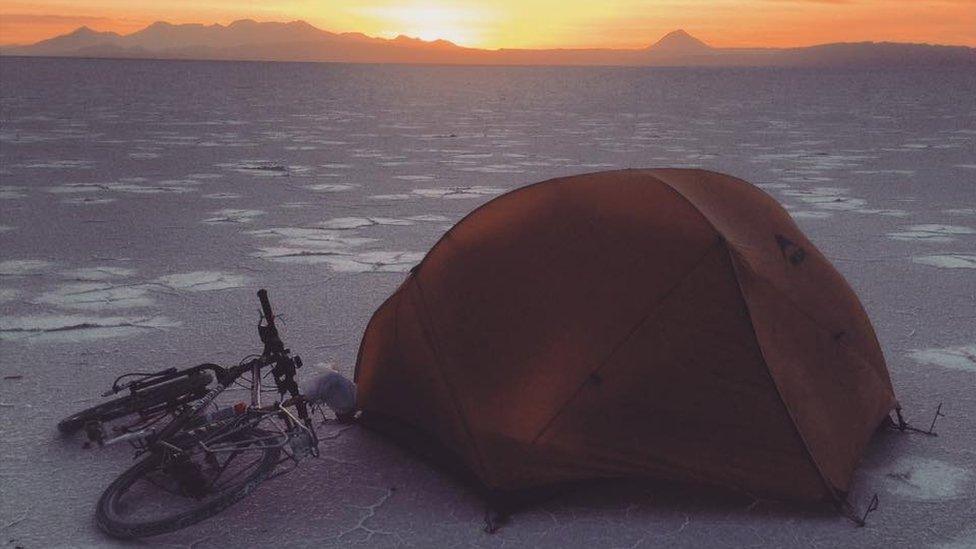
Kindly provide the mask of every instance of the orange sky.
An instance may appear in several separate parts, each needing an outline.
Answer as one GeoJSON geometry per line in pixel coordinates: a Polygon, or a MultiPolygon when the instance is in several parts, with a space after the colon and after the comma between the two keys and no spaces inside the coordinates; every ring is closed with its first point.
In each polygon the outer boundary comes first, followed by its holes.
{"type": "Polygon", "coordinates": [[[32,0],[0,0],[0,43],[29,43],[86,25],[95,29],[129,33],[157,20],[226,24],[240,18],[283,21],[303,19],[323,29],[335,31],[358,31],[377,36],[411,35],[427,39],[443,38],[472,47],[645,47],[670,30],[682,28],[714,46],[791,46],[840,41],[884,40],[976,45],[976,0],[491,0],[275,0],[260,2],[252,0],[169,0],[165,2],[143,2],[128,0],[32,0]]]}

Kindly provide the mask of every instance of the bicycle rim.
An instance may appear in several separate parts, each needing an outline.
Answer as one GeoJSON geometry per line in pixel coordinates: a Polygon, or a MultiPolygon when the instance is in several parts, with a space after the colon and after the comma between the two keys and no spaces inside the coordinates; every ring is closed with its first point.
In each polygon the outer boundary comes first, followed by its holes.
{"type": "Polygon", "coordinates": [[[184,452],[188,463],[176,463],[171,456],[159,453],[151,455],[122,474],[105,490],[97,506],[96,519],[100,528],[111,536],[119,538],[133,538],[151,536],[180,529],[203,520],[220,512],[250,493],[269,476],[277,464],[281,449],[265,442],[275,434],[255,429],[234,436],[234,443],[222,442],[222,451],[209,453],[200,449],[184,452]],[[187,486],[194,489],[197,493],[188,493],[187,486]]]}

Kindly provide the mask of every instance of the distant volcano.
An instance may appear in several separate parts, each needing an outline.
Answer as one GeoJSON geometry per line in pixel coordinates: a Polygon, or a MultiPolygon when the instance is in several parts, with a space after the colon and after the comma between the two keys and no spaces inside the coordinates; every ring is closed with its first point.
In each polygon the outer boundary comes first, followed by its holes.
{"type": "Polygon", "coordinates": [[[676,30],[667,34],[647,49],[664,53],[679,54],[692,54],[709,53],[714,50],[705,43],[683,30],[676,30]]]}

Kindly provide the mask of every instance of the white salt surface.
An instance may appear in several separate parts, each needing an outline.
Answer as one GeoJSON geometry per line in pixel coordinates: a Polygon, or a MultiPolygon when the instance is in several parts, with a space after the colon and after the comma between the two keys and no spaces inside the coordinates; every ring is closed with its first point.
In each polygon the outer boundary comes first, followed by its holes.
{"type": "Polygon", "coordinates": [[[231,365],[259,349],[257,288],[269,288],[286,344],[311,364],[334,359],[343,375],[352,376],[363,331],[372,314],[452,224],[501,193],[542,180],[598,169],[701,166],[762,184],[844,276],[867,309],[886,357],[897,397],[912,422],[926,427],[938,402],[944,402],[937,438],[886,432],[873,437],[854,476],[853,499],[859,509],[876,492],[882,505],[859,530],[826,506],[819,509],[628,480],[579,486],[519,512],[493,536],[483,533],[484,502],[475,492],[383,438],[356,428],[322,425],[322,457],[268,482],[212,520],[142,543],[164,547],[543,547],[971,547],[976,516],[975,390],[970,356],[976,322],[971,265],[976,239],[973,208],[975,119],[960,91],[976,88],[972,71],[732,71],[612,68],[396,67],[354,65],[31,59],[1,57],[0,68],[0,224],[16,229],[0,233],[0,538],[11,547],[115,547],[94,525],[92,509],[102,491],[133,461],[126,447],[83,451],[80,438],[54,435],[57,420],[101,401],[98,397],[120,373],[210,362],[231,365]],[[125,94],[105,84],[126,81],[125,94]],[[158,158],[132,158],[131,152],[157,154],[158,158]]]}

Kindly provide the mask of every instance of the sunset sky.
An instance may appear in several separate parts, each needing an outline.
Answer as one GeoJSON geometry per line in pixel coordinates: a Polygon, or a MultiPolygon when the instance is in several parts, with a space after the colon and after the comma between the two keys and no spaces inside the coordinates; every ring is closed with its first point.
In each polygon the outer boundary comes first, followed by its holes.
{"type": "Polygon", "coordinates": [[[282,0],[261,2],[250,0],[170,0],[166,2],[143,2],[128,0],[31,0],[0,0],[0,43],[30,43],[86,25],[94,29],[129,33],[160,19],[175,23],[229,23],[242,17],[263,21],[305,20],[318,27],[336,32],[357,31],[384,38],[404,34],[428,39],[443,38],[467,46],[488,48],[591,47],[645,47],[670,30],[682,28],[714,46],[792,46],[841,41],[885,40],[953,44],[976,46],[976,0],[609,0],[591,1],[549,0],[398,0],[282,0]]]}

